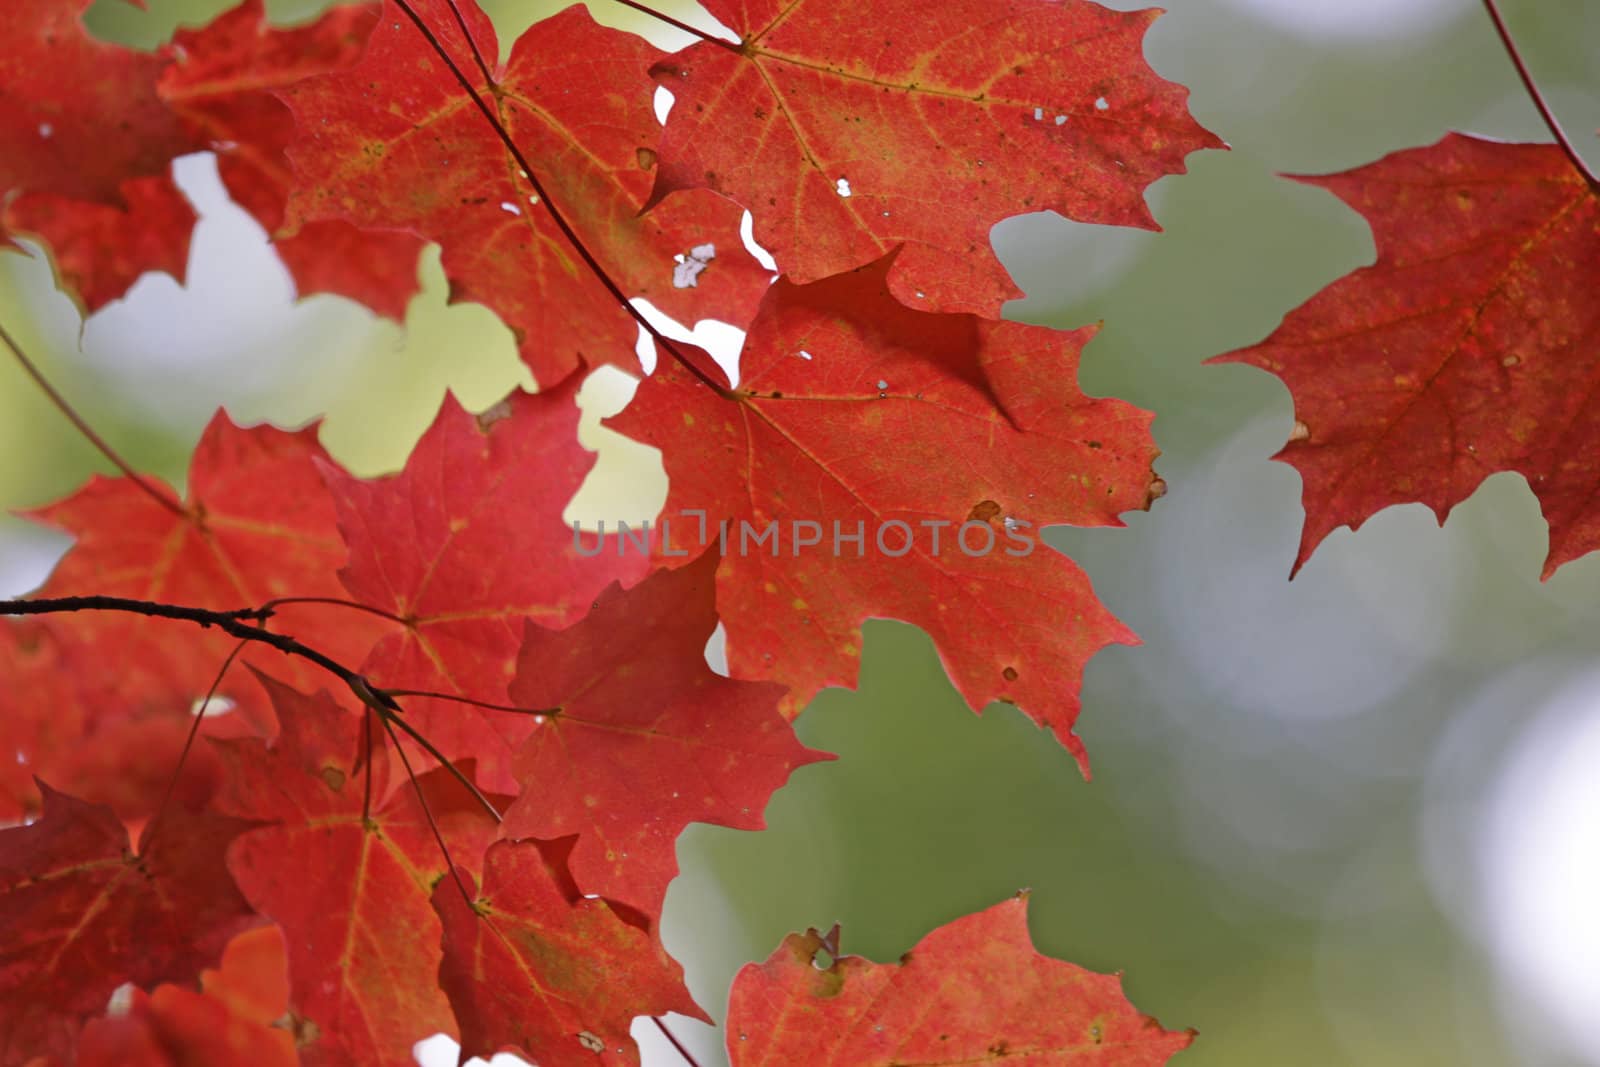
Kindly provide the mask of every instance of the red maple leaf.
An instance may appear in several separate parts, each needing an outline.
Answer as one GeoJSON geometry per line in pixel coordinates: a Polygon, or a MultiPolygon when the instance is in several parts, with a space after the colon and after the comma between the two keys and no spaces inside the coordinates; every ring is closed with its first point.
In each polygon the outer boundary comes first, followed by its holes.
{"type": "Polygon", "coordinates": [[[161,56],[94,40],[84,31],[79,19],[89,0],[40,0],[11,8],[0,33],[0,199],[17,190],[46,190],[58,195],[116,205],[122,204],[122,184],[126,179],[164,174],[171,159],[192,149],[189,138],[156,93],[155,81],[166,61],[161,56]]]}
{"type": "MultiPolygon", "coordinates": [[[[369,764],[362,759],[362,723],[322,692],[311,698],[261,675],[281,724],[273,746],[255,738],[214,743],[232,773],[218,808],[268,825],[242,834],[229,851],[228,864],[250,904],[282,926],[289,946],[292,1020],[306,1064],[410,1064],[413,1043],[436,1032],[456,1033],[451,1009],[438,984],[440,923],[430,902],[433,885],[449,868],[416,797],[404,780],[391,789],[390,761],[380,755],[369,764]]],[[[495,830],[495,823],[445,771],[431,771],[418,779],[455,864],[476,870],[495,830]]]]}
{"type": "Polygon", "coordinates": [[[121,204],[98,203],[49,192],[24,193],[5,206],[0,229],[37,236],[49,246],[64,287],[90,313],[121,297],[143,273],[162,270],[181,282],[185,276],[192,230],[197,216],[186,197],[166,174],[126,180],[119,188],[121,204]]]}
{"type": "MultiPolygon", "coordinates": [[[[218,610],[258,607],[278,597],[342,597],[336,571],[346,554],[317,461],[327,459],[311,429],[290,433],[265,426],[241,430],[220,412],[203,433],[190,466],[186,501],[161,484],[98,476],[70,497],[30,514],[74,535],[77,540],[36,595],[43,597],[83,595],[117,596],[218,610]]],[[[58,631],[103,679],[114,682],[116,699],[97,710],[101,716],[145,709],[187,720],[193,704],[205,695],[235,640],[217,633],[190,630],[176,640],[169,629],[182,623],[161,623],[117,613],[82,613],[58,631]]],[[[273,624],[304,638],[335,659],[358,662],[381,633],[379,621],[367,614],[315,606],[285,606],[273,624]]],[[[270,665],[278,674],[307,684],[324,679],[320,670],[260,646],[245,651],[243,661],[270,665]]],[[[261,709],[255,687],[232,677],[219,690],[248,709],[261,709]]]]}
{"type": "Polygon", "coordinates": [[[743,829],[760,829],[767,800],[800,765],[832,757],[803,747],[779,711],[781,686],[720,678],[706,664],[704,649],[717,623],[714,585],[717,557],[710,551],[689,567],[656,574],[630,591],[608,587],[581,621],[560,632],[528,625],[510,695],[520,707],[550,709],[517,754],[514,770],[529,789],[509,809],[502,832],[507,836],[550,838],[579,834],[569,863],[582,890],[622,901],[657,919],[669,881],[678,873],[675,846],[680,833],[692,820],[743,829]]]}
{"type": "Polygon", "coordinates": [[[232,198],[249,212],[274,238],[274,247],[293,276],[300,296],[323,292],[345,295],[392,319],[403,319],[409,298],[417,291],[416,263],[423,241],[416,235],[392,228],[361,230],[339,219],[308,223],[293,234],[278,235],[293,175],[285,153],[295,124],[289,111],[272,93],[298,81],[352,64],[360,55],[379,13],[374,5],[337,7],[305,27],[277,28],[268,24],[261,0],[247,0],[201,29],[178,32],[169,51],[175,58],[159,79],[159,95],[185,122],[197,142],[217,152],[219,173],[232,198]]]}
{"type": "Polygon", "coordinates": [[[882,616],[913,622],[931,634],[953,681],[974,710],[998,699],[1018,705],[1084,761],[1082,746],[1072,732],[1083,665],[1103,645],[1137,641],[1094,597],[1086,577],[1068,559],[1031,540],[1045,524],[1120,525],[1119,513],[1148,506],[1154,488],[1148,414],[1117,400],[1086,398],[1075,386],[1079,349],[1092,334],[910,310],[890,296],[890,256],[866,269],[803,287],[781,280],[773,287],[745,343],[738,391],[721,398],[673,363],[642,384],[632,404],[609,424],[663,451],[670,488],[665,514],[681,545],[695,524],[671,518],[697,508],[729,523],[729,547],[718,573],[718,610],[726,626],[729,666],[736,677],[774,679],[790,688],[786,707],[795,714],[824,686],[855,684],[863,620],[882,616]],[[760,533],[777,522],[778,542],[746,539],[741,522],[760,533]],[[791,537],[797,522],[811,523],[809,548],[791,537]]]}
{"type": "MultiPolygon", "coordinates": [[[[578,541],[560,514],[594,464],[594,455],[577,443],[576,379],[536,395],[517,392],[479,417],[467,413],[450,396],[399,474],[367,482],[328,467],[328,479],[350,553],[340,577],[351,596],[396,618],[362,667],[381,686],[447,693],[504,705],[526,619],[560,627],[580,617],[598,591],[614,579],[636,581],[648,562],[638,554],[623,555],[586,537],[578,541]]],[[[515,790],[509,767],[512,752],[532,727],[531,720],[450,702],[407,699],[407,716],[448,756],[475,757],[487,788],[515,790]]]]}
{"type": "Polygon", "coordinates": [[[11,1067],[46,1054],[70,1058],[84,1019],[103,1011],[113,990],[127,981],[142,986],[192,979],[254,915],[225,868],[224,851],[249,824],[242,820],[170,807],[145,832],[136,853],[113,811],[43,787],[43,812],[37,823],[0,830],[0,1065],[11,1067]]]}
{"type": "Polygon", "coordinates": [[[1600,377],[1600,197],[1556,145],[1499,143],[1453,133],[1430,147],[1404,150],[1345,173],[1296,179],[1330,190],[1370,220],[1377,245],[1377,262],[1335,282],[1294,312],[1262,343],[1215,358],[1219,362],[1245,362],[1282,377],[1295,399],[1297,427],[1279,457],[1302,473],[1307,515],[1295,571],[1333,528],[1360,523],[1391,503],[1422,502],[1441,521],[1491,473],[1512,469],[1526,476],[1551,527],[1544,575],[1600,545],[1600,470],[1583,459],[1600,449],[1600,430],[1589,399],[1600,377]]]}
{"type": "MultiPolygon", "coordinates": [[[[361,62],[346,70],[300,83],[278,93],[299,119],[290,157],[301,177],[290,200],[290,222],[335,217],[362,226],[406,226],[440,243],[453,299],[481,302],[495,311],[517,336],[520,351],[541,385],[557,382],[582,363],[632,366],[637,326],[563,236],[491,126],[405,14],[389,2],[361,62]]],[[[649,195],[661,129],[653,114],[648,66],[662,54],[636,36],[598,26],[580,6],[545,19],[519,40],[503,68],[489,21],[470,0],[458,4],[474,34],[469,45],[444,0],[426,0],[414,6],[488,102],[547,192],[628,296],[642,296],[681,322],[713,317],[742,325],[753,311],[770,278],[743,249],[738,237],[739,208],[719,197],[697,192],[641,214],[649,195]],[[710,245],[712,262],[688,285],[673,259],[710,245]],[[485,86],[473,49],[495,80],[485,86]]]]}
{"type": "Polygon", "coordinates": [[[1142,35],[1159,11],[1116,12],[1083,0],[959,0],[932,8],[915,0],[874,4],[870,19],[845,0],[708,0],[706,9],[739,34],[744,44],[700,43],[657,64],[651,73],[677,97],[663,140],[656,194],[702,186],[727,194],[754,212],[755,236],[793,281],[808,282],[866,264],[903,244],[889,282],[895,297],[912,306],[998,317],[1002,301],[1021,294],[989,248],[993,224],[1022,210],[1052,209],[1078,221],[1157,228],[1142,199],[1146,186],[1163,175],[1182,172],[1188,152],[1223,144],[1187,115],[1185,88],[1157,77],[1142,58],[1142,35]]]}
{"type": "Polygon", "coordinates": [[[201,992],[175,984],[163,984],[150,994],[133,988],[127,1010],[91,1021],[85,1028],[79,1044],[77,1067],[293,1067],[300,1062],[290,1032],[270,1025],[286,1013],[288,1000],[285,948],[281,930],[268,925],[238,935],[224,948],[220,969],[204,971],[201,992]]]}
{"type": "Polygon", "coordinates": [[[633,1017],[676,1012],[708,1021],[684,988],[681,969],[648,933],[620,919],[602,899],[582,898],[559,862],[559,850],[536,842],[501,841],[490,847],[484,862],[484,886],[470,906],[453,884],[439,883],[433,898],[443,924],[444,960],[439,977],[461,1023],[461,1058],[510,1050],[528,1056],[544,1067],[639,1064],[638,1049],[628,1033],[633,1017]]]}
{"type": "Polygon", "coordinates": [[[118,296],[145,270],[161,269],[182,278],[195,214],[168,174],[170,159],[195,149],[191,140],[157,95],[155,85],[164,57],[91,39],[79,20],[88,0],[40,0],[9,11],[0,34],[0,247],[20,248],[4,234],[38,234],[53,246],[59,272],[90,312],[118,296]]]}
{"type": "Polygon", "coordinates": [[[1093,1064],[1113,1067],[1158,1067],[1191,1043],[1193,1033],[1163,1030],[1155,1020],[1138,1012],[1123,996],[1120,976],[1099,974],[1037,953],[1028,934],[1025,894],[933,930],[895,965],[838,955],[837,926],[827,938],[814,931],[790,935],[764,964],[748,964],[735,979],[728,1013],[727,1044],[733,1067],[767,1064],[805,1064],[809,1067],[888,1067],[892,1065],[1001,1063],[1045,1067],[1093,1064]],[[826,966],[817,959],[826,950],[826,966]]]}

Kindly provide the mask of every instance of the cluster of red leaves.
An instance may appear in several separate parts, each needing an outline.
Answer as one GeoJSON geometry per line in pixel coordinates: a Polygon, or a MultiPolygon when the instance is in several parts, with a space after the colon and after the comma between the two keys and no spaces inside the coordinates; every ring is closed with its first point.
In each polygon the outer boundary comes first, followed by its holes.
{"type": "MultiPolygon", "coordinates": [[[[209,150],[231,195],[265,226],[302,292],[335,291],[397,317],[411,292],[416,250],[438,242],[454,299],[485,303],[510,326],[541,387],[474,417],[449,401],[399,473],[370,481],[341,471],[306,429],[239,428],[219,413],[198,444],[185,495],[145,478],[100,479],[35,515],[77,539],[38,597],[115,596],[222,611],[271,606],[270,627],[361,675],[333,696],[323,667],[247,640],[218,682],[236,638],[119,613],[0,626],[0,736],[19,759],[0,762],[0,836],[0,1062],[400,1064],[434,1031],[459,1036],[465,1055],[517,1049],[545,1064],[637,1061],[630,1020],[673,1011],[702,1018],[658,936],[677,835],[691,820],[757,829],[766,800],[798,766],[826,757],[799,744],[789,722],[821,687],[855,683],[862,621],[884,615],[925,627],[970,706],[1014,703],[1083,760],[1073,729],[1083,664],[1106,643],[1133,641],[1070,561],[1052,552],[804,554],[628,553],[613,538],[576,541],[560,514],[593,462],[575,441],[577,384],[586,368],[635,365],[636,325],[620,295],[642,297],[682,322],[715,317],[748,329],[739,387],[721,387],[704,352],[678,345],[614,425],[663,451],[674,511],[700,509],[713,524],[797,519],[955,526],[1112,525],[1159,494],[1147,413],[1076,389],[1078,356],[1089,337],[998,320],[1015,288],[987,245],[990,226],[1021,209],[1053,209],[1082,221],[1153,227],[1141,194],[1195,149],[1219,146],[1140,56],[1151,12],[1115,13],[1083,0],[959,0],[942,6],[717,0],[706,5],[743,43],[707,40],[670,56],[573,8],[535,24],[502,61],[492,26],[469,0],[387,0],[278,30],[252,0],[151,55],[92,41],[78,25],[83,0],[41,0],[12,13],[0,38],[0,232],[47,242],[64,283],[93,311],[149,269],[181,274],[194,217],[169,175],[175,156],[209,150]],[[213,688],[233,711],[213,718],[173,781],[195,709],[213,688]],[[737,238],[744,209],[785,275],[774,283],[737,238]],[[720,618],[732,677],[713,674],[702,654],[720,618]],[[677,97],[664,130],[651,105],[658,84],[677,97]]],[[[1158,1063],[1189,1041],[1135,1013],[1113,981],[1037,955],[1015,902],[940,930],[896,969],[848,959],[813,968],[820,938],[793,939],[735,987],[729,1044],[739,1063],[973,1061],[1028,1051],[1030,1062],[1158,1063]]]]}

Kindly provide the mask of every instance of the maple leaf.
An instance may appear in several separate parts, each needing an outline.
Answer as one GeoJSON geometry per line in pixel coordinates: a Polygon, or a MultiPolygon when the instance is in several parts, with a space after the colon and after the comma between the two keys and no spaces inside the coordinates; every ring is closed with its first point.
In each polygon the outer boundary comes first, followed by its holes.
{"type": "Polygon", "coordinates": [[[710,1022],[683,986],[681,970],[648,933],[621,920],[604,900],[580,897],[569,876],[539,843],[502,841],[491,846],[485,858],[483,891],[470,906],[452,884],[440,883],[433,897],[443,924],[444,959],[439,977],[461,1023],[461,1058],[510,1050],[528,1056],[544,1067],[583,1067],[594,1064],[639,1064],[638,1050],[628,1032],[634,1016],[676,1012],[710,1022]]]}
{"type": "Polygon", "coordinates": [[[35,235],[49,244],[60,280],[88,314],[123,296],[142,273],[162,270],[181,282],[185,278],[192,229],[197,217],[189,201],[166,174],[126,180],[120,187],[121,206],[76,199],[49,192],[28,192],[8,202],[0,219],[4,230],[35,235]]]}
{"type": "Polygon", "coordinates": [[[932,8],[915,0],[874,4],[870,20],[848,0],[707,0],[706,8],[744,40],[739,46],[709,40],[659,62],[651,72],[676,98],[663,139],[656,194],[702,186],[725,193],[754,212],[754,235],[793,280],[804,283],[866,264],[903,244],[889,281],[895,297],[913,306],[998,317],[1002,301],[1021,294],[989,248],[989,231],[996,222],[1021,210],[1055,210],[1077,221],[1157,228],[1142,199],[1145,186],[1167,174],[1182,173],[1188,152],[1223,144],[1187,115],[1185,88],[1157,77],[1142,58],[1142,35],[1159,11],[1115,12],[1083,0],[959,0],[932,8]]]}
{"type": "Polygon", "coordinates": [[[93,40],[83,29],[79,19],[90,0],[38,0],[10,9],[0,34],[0,199],[17,190],[46,190],[61,196],[121,206],[126,179],[164,174],[171,159],[192,149],[189,138],[156,93],[155,81],[166,61],[159,56],[93,40]]]}
{"type": "MultiPolygon", "coordinates": [[[[342,592],[335,571],[346,555],[317,463],[327,460],[311,428],[291,433],[264,426],[241,430],[219,411],[202,435],[189,468],[187,501],[146,479],[143,487],[129,479],[97,476],[67,499],[29,513],[77,538],[37,596],[106,595],[222,610],[255,607],[282,596],[339,598],[342,592]]],[[[114,698],[98,711],[101,717],[136,710],[159,711],[188,721],[192,705],[206,693],[235,641],[222,634],[190,631],[175,641],[166,627],[128,614],[82,614],[60,631],[84,662],[98,662],[97,672],[115,683],[114,698]]],[[[359,660],[382,632],[377,618],[349,610],[330,620],[326,606],[286,605],[274,621],[336,659],[359,660]]],[[[245,662],[268,663],[291,680],[322,680],[320,669],[254,646],[241,656],[245,662]]],[[[253,713],[264,730],[271,724],[252,686],[225,681],[220,691],[253,713]]]]}
{"type": "Polygon", "coordinates": [[[1600,378],[1600,303],[1593,298],[1600,275],[1600,198],[1555,144],[1505,144],[1453,133],[1430,147],[1404,150],[1345,173],[1296,179],[1328,189],[1370,221],[1377,243],[1377,261],[1335,282],[1294,312],[1262,343],[1217,357],[1212,362],[1243,362],[1269,370],[1285,381],[1295,399],[1297,426],[1279,457],[1303,477],[1306,521],[1294,569],[1299,569],[1326,535],[1341,524],[1355,526],[1391,503],[1422,502],[1441,521],[1491,473],[1512,469],[1526,476],[1551,527],[1544,575],[1600,545],[1600,472],[1583,458],[1600,449],[1600,439],[1589,398],[1600,378]]]}
{"type": "MultiPolygon", "coordinates": [[[[396,618],[361,668],[383,687],[442,692],[504,705],[526,619],[560,627],[580,617],[598,591],[615,578],[635,582],[648,565],[642,555],[615,552],[615,539],[576,538],[560,514],[596,461],[577,441],[576,379],[536,395],[516,392],[481,416],[472,416],[448,395],[437,418],[396,476],[367,481],[328,467],[326,474],[350,557],[340,576],[351,596],[396,618]]],[[[448,756],[474,756],[487,788],[514,791],[517,784],[508,767],[516,746],[533,727],[529,719],[449,702],[407,699],[407,717],[448,756]]]]}
{"type": "Polygon", "coordinates": [[[77,1067],[236,1067],[293,1067],[300,1062],[291,1033],[268,1025],[287,1011],[288,999],[285,948],[280,929],[268,925],[237,935],[224,949],[220,968],[203,972],[201,993],[172,984],[161,985],[151,995],[134,988],[125,1013],[92,1020],[85,1028],[79,1044],[77,1067]]]}
{"type": "Polygon", "coordinates": [[[38,810],[41,798],[34,776],[61,781],[55,772],[60,762],[72,755],[86,728],[87,709],[77,698],[78,690],[69,658],[53,628],[41,619],[8,619],[0,623],[0,687],[0,752],[17,753],[16,759],[0,759],[0,824],[18,821],[38,810]]]}
{"type": "MultiPolygon", "coordinates": [[[[251,904],[282,927],[288,944],[293,1023],[306,1064],[410,1064],[413,1043],[436,1032],[457,1033],[450,1007],[438,984],[440,923],[430,902],[433,885],[449,869],[413,792],[401,785],[390,798],[389,762],[379,757],[367,765],[360,757],[362,724],[324,693],[309,697],[260,674],[282,727],[272,747],[256,738],[212,742],[230,769],[229,787],[216,803],[220,810],[269,825],[242,834],[229,851],[228,866],[251,904]],[[370,804],[365,775],[371,766],[370,804]]],[[[475,870],[495,831],[495,822],[442,770],[418,778],[455,863],[475,870]]]]}
{"type": "Polygon", "coordinates": [[[159,77],[159,95],[183,120],[196,141],[217,153],[219,174],[232,199],[245,208],[274,238],[274,247],[293,277],[300,296],[323,292],[345,295],[388,317],[402,320],[410,297],[419,289],[415,265],[424,240],[395,228],[361,230],[339,219],[308,223],[292,234],[279,234],[293,176],[285,152],[293,131],[293,115],[272,93],[303,79],[351,65],[359,56],[379,14],[375,5],[335,7],[309,26],[278,28],[267,23],[262,0],[247,0],[199,30],[179,31],[169,51],[175,58],[159,77]]]}
{"type": "MultiPolygon", "coordinates": [[[[516,334],[520,352],[542,386],[557,382],[581,364],[633,366],[637,326],[563,236],[486,119],[405,14],[389,2],[361,62],[348,69],[305,81],[278,92],[299,120],[289,155],[300,176],[289,205],[290,222],[337,217],[361,226],[406,226],[440,243],[453,300],[479,301],[494,310],[516,334]]],[[[470,0],[458,4],[474,36],[467,43],[443,0],[413,5],[449,49],[458,68],[481,80],[473,49],[492,67],[494,83],[475,87],[533,167],[542,186],[625,293],[645,297],[680,322],[712,317],[742,325],[751,315],[771,277],[741,247],[738,207],[706,192],[680,197],[645,214],[661,130],[654,116],[648,65],[662,54],[636,36],[598,26],[580,5],[544,20],[519,39],[503,69],[497,62],[498,45],[488,20],[470,0]],[[709,245],[715,257],[690,285],[675,275],[675,258],[709,245]]]]}
{"type": "Polygon", "coordinates": [[[102,1011],[112,990],[127,981],[141,986],[191,978],[254,916],[226,869],[223,851],[250,823],[214,814],[196,814],[174,805],[144,831],[137,854],[131,850],[127,833],[110,808],[90,804],[42,785],[43,811],[37,823],[0,830],[0,1063],[10,1067],[45,1053],[70,1059],[83,1020],[102,1011]]]}
{"type": "Polygon", "coordinates": [[[805,286],[776,282],[745,342],[738,392],[719,398],[674,363],[655,373],[610,426],[662,449],[670,486],[666,516],[699,509],[729,523],[729,550],[718,573],[717,607],[727,630],[728,663],[735,677],[775,679],[790,688],[785,707],[794,715],[824,686],[855,684],[863,620],[882,616],[911,622],[930,632],[955,685],[975,710],[997,699],[1017,704],[1085,762],[1082,746],[1072,731],[1083,665],[1101,646],[1137,641],[1094,597],[1087,578],[1069,560],[1036,543],[1025,558],[1010,535],[1049,524],[1120,525],[1119,513],[1146,507],[1161,485],[1153,479],[1149,415],[1117,400],[1087,398],[1075,386],[1079,349],[1092,334],[910,310],[889,295],[890,257],[853,273],[805,286]],[[759,533],[776,521],[779,539],[751,547],[741,522],[759,533]],[[814,523],[813,548],[804,549],[788,536],[798,522],[814,523]],[[835,527],[849,537],[859,526],[864,538],[852,546],[833,537],[835,527]],[[975,523],[983,536],[959,540],[963,523],[975,523]]]}
{"type": "Polygon", "coordinates": [[[622,901],[657,919],[668,884],[677,873],[675,841],[691,820],[749,830],[762,828],[766,801],[799,765],[833,757],[803,747],[779,711],[782,686],[722,678],[710,670],[703,651],[717,624],[714,583],[718,560],[713,550],[688,567],[656,574],[628,592],[610,585],[580,622],[560,632],[528,625],[510,694],[519,707],[551,709],[517,753],[514,769],[519,780],[535,784],[508,809],[502,831],[505,836],[552,838],[579,833],[570,861],[573,875],[584,891],[622,901]]]}
{"type": "Polygon", "coordinates": [[[54,247],[59,273],[90,312],[117,298],[146,270],[166,270],[182,280],[194,213],[167,173],[170,159],[193,150],[193,143],[154,91],[163,57],[93,40],[79,22],[88,0],[40,0],[10,12],[0,32],[0,246],[21,250],[6,234],[36,234],[54,247]]]}
{"type": "Polygon", "coordinates": [[[1028,934],[1025,893],[931,932],[895,965],[838,955],[837,928],[826,938],[814,931],[790,935],[764,964],[747,964],[735,978],[728,1014],[728,1050],[733,1067],[799,1063],[821,1067],[905,1067],[997,1062],[1042,1067],[1097,1064],[1121,1067],[1158,1067],[1191,1043],[1194,1033],[1166,1031],[1153,1019],[1136,1011],[1122,993],[1120,976],[1099,974],[1037,953],[1028,934]],[[816,961],[824,950],[830,958],[826,967],[816,961]]]}

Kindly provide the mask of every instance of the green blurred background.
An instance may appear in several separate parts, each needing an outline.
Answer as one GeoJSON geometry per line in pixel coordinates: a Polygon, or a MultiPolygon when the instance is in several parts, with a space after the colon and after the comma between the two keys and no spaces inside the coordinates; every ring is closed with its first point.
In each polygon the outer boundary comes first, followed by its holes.
{"type": "MultiPolygon", "coordinates": [[[[1158,182],[1149,197],[1164,234],[1121,232],[1036,215],[996,227],[995,243],[1029,297],[1010,308],[1017,318],[1063,326],[1105,320],[1082,369],[1084,389],[1152,408],[1169,495],[1122,530],[1053,530],[1049,539],[1085,566],[1103,599],[1146,643],[1104,652],[1089,667],[1080,726],[1096,771],[1091,785],[1052,739],[1003,706],[974,717],[952,691],[925,636],[899,623],[868,625],[860,690],[824,692],[797,723],[803,740],[842,759],[801,770],[773,802],[762,834],[695,826],[684,837],[664,930],[700,1001],[719,1018],[733,972],[796,929],[842,922],[845,950],[891,961],[932,928],[1026,887],[1039,949],[1099,970],[1123,970],[1132,1000],[1166,1024],[1202,1032],[1184,1065],[1600,1065],[1600,679],[1596,661],[1600,560],[1585,558],[1539,584],[1545,527],[1521,478],[1495,476],[1440,529],[1420,506],[1393,509],[1328,539],[1294,583],[1286,580],[1301,525],[1298,476],[1266,458],[1286,439],[1293,415],[1279,382],[1247,367],[1201,367],[1203,358],[1261,339],[1291,307],[1373,255],[1366,225],[1327,194],[1273,176],[1345,169],[1458,130],[1514,139],[1548,140],[1480,6],[1470,0],[1179,0],[1149,35],[1146,54],[1158,73],[1192,87],[1191,110],[1233,148],[1191,157],[1191,174],[1158,182]]],[[[94,425],[141,466],[178,480],[200,428],[221,403],[239,420],[298,425],[320,416],[329,450],[363,474],[397,467],[449,388],[478,408],[525,380],[506,332],[482,307],[447,307],[435,251],[419,267],[425,286],[401,330],[333,297],[296,303],[259,230],[226,202],[207,158],[194,157],[179,172],[205,219],[195,238],[188,289],[155,275],[86,324],[54,287],[47,259],[0,254],[0,314],[94,425]]],[[[1600,112],[1600,2],[1505,0],[1505,12],[1538,78],[1591,159],[1600,112]]],[[[8,362],[0,361],[0,505],[21,509],[60,497],[104,465],[8,362]]],[[[569,515],[614,518],[652,514],[662,495],[659,457],[593,426],[627,395],[614,379],[585,390],[601,465],[569,515]]],[[[90,13],[96,33],[146,48],[228,6],[213,0],[152,0],[146,13],[109,0],[90,13]]],[[[18,520],[0,520],[0,593],[37,585],[64,542],[18,520]]],[[[501,0],[490,7],[506,39],[555,6],[501,0]]],[[[683,1019],[674,1024],[707,1063],[718,1062],[718,1036],[683,1019]]],[[[597,18],[643,30],[642,20],[608,0],[595,0],[597,18]]],[[[315,5],[278,2],[274,17],[305,18],[315,5]]],[[[650,1062],[674,1062],[655,1042],[650,1062]]]]}

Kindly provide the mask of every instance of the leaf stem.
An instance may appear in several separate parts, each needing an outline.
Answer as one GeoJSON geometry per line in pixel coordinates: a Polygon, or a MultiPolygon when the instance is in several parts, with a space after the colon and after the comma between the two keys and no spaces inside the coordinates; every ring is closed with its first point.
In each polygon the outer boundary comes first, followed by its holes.
{"type": "Polygon", "coordinates": [[[187,509],[169,495],[162,492],[136,472],[87,422],[49,381],[34,362],[28,357],[20,342],[0,323],[0,339],[10,351],[27,376],[43,391],[53,404],[83,436],[114,466],[135,485],[169,511],[185,519],[191,518],[187,509]]]}
{"type": "Polygon", "coordinates": [[[651,1020],[690,1067],[699,1067],[698,1061],[687,1049],[667,1026],[664,1020],[658,1016],[651,1016],[651,1020]]]}
{"type": "Polygon", "coordinates": [[[392,697],[409,697],[428,698],[456,702],[488,710],[534,716],[558,716],[561,712],[561,708],[541,709],[533,709],[507,705],[501,705],[453,694],[435,691],[407,689],[387,689],[386,692],[392,697]]]}
{"type": "Polygon", "coordinates": [[[280,606],[291,605],[322,605],[343,607],[368,613],[405,626],[407,620],[381,609],[355,601],[329,597],[281,597],[265,602],[260,609],[270,613],[280,606]]]}
{"type": "Polygon", "coordinates": [[[645,5],[637,0],[615,0],[615,2],[644,14],[709,43],[717,45],[737,54],[743,54],[742,45],[713,35],[645,5]]]}
{"type": "Polygon", "coordinates": [[[528,181],[552,220],[582,260],[620,306],[663,349],[692,375],[721,396],[729,397],[733,394],[696,365],[639,311],[582,240],[537,176],[533,165],[516,144],[503,124],[408,0],[394,1],[444,63],[456,80],[489,123],[528,181]]]}
{"type": "Polygon", "coordinates": [[[200,730],[206,712],[227,672],[241,651],[247,646],[248,642],[241,638],[229,653],[214,678],[204,699],[194,714],[192,723],[166,787],[163,797],[149,823],[150,830],[141,841],[141,852],[147,853],[150,841],[162,825],[161,819],[174,793],[182,770],[200,730]]]}
{"type": "Polygon", "coordinates": [[[393,728],[393,723],[399,721],[380,716],[380,722],[391,740],[411,783],[418,802],[456,886],[470,909],[476,910],[473,895],[469,893],[453,861],[449,849],[435,820],[420,783],[393,728]]]}
{"type": "Polygon", "coordinates": [[[1512,36],[1495,0],[1484,0],[1484,6],[1528,93],[1550,132],[1571,163],[1594,191],[1600,194],[1600,179],[1576,150],[1532,76],[1512,36]]]}

